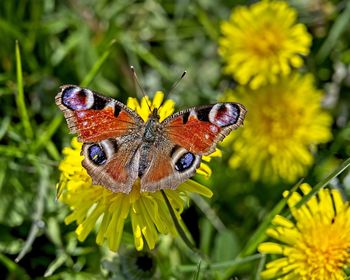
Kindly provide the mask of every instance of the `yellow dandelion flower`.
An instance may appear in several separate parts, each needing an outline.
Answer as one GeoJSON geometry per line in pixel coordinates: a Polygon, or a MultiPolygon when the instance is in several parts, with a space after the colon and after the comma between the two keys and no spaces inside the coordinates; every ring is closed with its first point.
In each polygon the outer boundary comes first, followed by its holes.
{"type": "Polygon", "coordinates": [[[255,89],[265,84],[276,82],[280,75],[284,76],[290,74],[292,67],[297,68],[303,65],[303,60],[300,55],[308,55],[311,43],[311,37],[308,33],[305,26],[300,23],[296,23],[297,14],[295,10],[288,6],[287,2],[279,1],[262,1],[247,7],[240,6],[234,9],[228,22],[223,22],[221,26],[222,36],[219,40],[219,52],[222,57],[226,61],[225,72],[232,75],[241,85],[249,84],[251,88],[255,89]]]}
{"type": "MultiPolygon", "coordinates": [[[[129,194],[115,193],[101,186],[92,184],[92,180],[81,164],[83,158],[80,154],[82,144],[73,138],[71,147],[66,147],[63,151],[64,157],[59,166],[61,173],[60,181],[58,185],[59,200],[70,206],[71,212],[64,220],[68,224],[74,221],[78,224],[76,231],[79,240],[83,242],[97,224],[97,232],[96,243],[102,245],[106,240],[110,249],[114,251],[118,250],[120,244],[125,221],[130,216],[134,238],[134,242],[136,250],[142,250],[146,241],[149,248],[153,249],[158,239],[158,233],[176,235],[176,230],[161,192],[140,192],[140,185],[139,180],[135,183],[132,190],[129,194]]],[[[213,193],[207,188],[192,180],[188,180],[175,190],[164,190],[179,220],[184,207],[186,196],[189,192],[197,193],[210,198],[213,193]]],[[[174,101],[168,100],[160,107],[164,96],[162,92],[157,92],[152,102],[148,100],[152,107],[158,107],[161,120],[172,114],[174,110],[174,101]]],[[[139,104],[135,98],[129,98],[127,105],[138,113],[145,121],[149,115],[149,108],[144,97],[139,104]]],[[[203,162],[198,169],[198,173],[208,176],[210,175],[210,168],[203,162]]],[[[219,151],[212,156],[220,156],[219,151]]],[[[208,161],[209,157],[202,158],[208,161]]]]}
{"type": "Polygon", "coordinates": [[[280,80],[272,85],[267,85],[256,90],[252,90],[242,86],[235,91],[228,91],[224,100],[233,100],[244,103],[249,112],[246,118],[244,128],[229,136],[228,141],[232,140],[233,153],[230,159],[230,165],[234,168],[242,166],[249,170],[253,180],[262,180],[268,182],[277,182],[281,180],[292,182],[305,174],[308,168],[313,162],[313,154],[311,150],[315,145],[329,141],[332,137],[330,128],[332,120],[329,114],[321,109],[322,92],[316,89],[311,75],[302,75],[295,73],[280,80]]]}
{"type": "MultiPolygon", "coordinates": [[[[346,277],[344,270],[350,263],[350,210],[348,202],[344,202],[339,191],[334,189],[322,189],[316,197],[312,197],[308,202],[299,208],[294,207],[303,197],[297,192],[292,193],[288,200],[288,204],[295,222],[278,215],[272,221],[274,227],[267,229],[267,234],[271,237],[279,241],[279,243],[270,242],[266,242],[259,245],[258,250],[262,253],[282,255],[283,257],[273,260],[266,265],[266,270],[261,273],[262,279],[270,279],[275,278],[283,280],[295,279],[302,280],[316,280],[345,279],[346,277]]],[[[301,189],[304,194],[310,193],[311,187],[307,184],[302,184],[301,189]]],[[[284,195],[285,197],[289,194],[285,191],[284,195]]]]}

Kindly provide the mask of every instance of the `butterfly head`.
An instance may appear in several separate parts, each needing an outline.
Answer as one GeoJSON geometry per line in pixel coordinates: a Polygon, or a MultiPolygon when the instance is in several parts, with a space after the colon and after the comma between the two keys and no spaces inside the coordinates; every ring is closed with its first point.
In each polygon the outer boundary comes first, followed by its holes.
{"type": "Polygon", "coordinates": [[[160,116],[158,112],[158,108],[153,108],[152,112],[150,116],[150,119],[155,120],[153,121],[159,122],[160,118],[160,116]]]}

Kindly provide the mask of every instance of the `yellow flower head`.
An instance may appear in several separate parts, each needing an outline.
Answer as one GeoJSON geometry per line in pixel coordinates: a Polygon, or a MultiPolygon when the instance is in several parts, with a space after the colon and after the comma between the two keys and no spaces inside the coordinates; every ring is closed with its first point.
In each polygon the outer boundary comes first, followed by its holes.
{"type": "MultiPolygon", "coordinates": [[[[98,231],[96,239],[97,245],[107,241],[109,249],[116,251],[119,247],[125,221],[130,215],[136,250],[142,250],[145,241],[150,249],[154,249],[159,233],[176,235],[176,230],[161,192],[140,192],[140,185],[139,180],[135,183],[132,190],[129,194],[115,193],[101,186],[92,184],[92,180],[81,164],[83,158],[80,154],[82,144],[73,138],[71,147],[64,148],[63,153],[65,157],[58,166],[61,173],[60,181],[58,185],[59,199],[70,207],[72,213],[64,220],[68,224],[74,221],[78,224],[76,231],[79,240],[83,242],[97,224],[98,231]]],[[[184,200],[188,191],[211,197],[212,193],[209,189],[192,180],[188,180],[175,190],[164,190],[179,219],[184,207],[184,200]]],[[[158,108],[161,121],[174,112],[174,101],[168,100],[160,107],[164,96],[162,92],[157,92],[152,102],[148,100],[152,108],[158,108]]],[[[138,113],[145,121],[150,113],[146,100],[143,98],[140,105],[135,98],[129,98],[127,105],[138,113]]],[[[206,164],[202,163],[196,172],[209,176],[211,171],[206,164]]],[[[211,156],[217,156],[221,154],[216,152],[211,156]]],[[[208,161],[210,157],[202,157],[208,161]]]]}
{"type": "Polygon", "coordinates": [[[253,180],[262,180],[268,182],[276,182],[282,180],[292,182],[305,174],[308,168],[313,162],[313,155],[310,149],[316,145],[330,140],[332,136],[330,129],[332,121],[331,116],[320,108],[322,92],[315,89],[311,75],[292,74],[271,85],[267,85],[256,90],[252,90],[245,87],[240,87],[234,92],[230,91],[226,95],[225,100],[234,100],[245,104],[248,110],[244,128],[231,135],[228,140],[232,140],[233,153],[230,160],[230,165],[235,168],[241,166],[249,170],[253,180]]]}
{"type": "MultiPolygon", "coordinates": [[[[312,197],[308,202],[299,208],[294,207],[302,199],[301,195],[295,192],[291,194],[288,200],[288,204],[295,221],[293,222],[286,218],[278,215],[274,218],[272,222],[274,226],[266,231],[269,236],[279,241],[279,243],[267,242],[260,244],[258,250],[262,253],[283,255],[284,256],[270,262],[266,266],[266,270],[261,273],[262,279],[268,279],[277,278],[283,280],[295,279],[302,280],[314,280],[345,279],[346,275],[343,269],[350,264],[350,210],[348,202],[344,202],[339,191],[337,190],[322,189],[316,197],[312,197]]],[[[311,187],[306,184],[302,184],[301,189],[304,194],[310,193],[311,187]]],[[[287,191],[284,196],[288,195],[287,191]]]]}
{"type": "Polygon", "coordinates": [[[290,73],[292,67],[298,68],[303,65],[303,59],[299,56],[308,54],[311,43],[311,37],[308,33],[304,25],[296,22],[297,12],[285,2],[281,1],[262,1],[247,7],[238,7],[233,10],[230,20],[222,23],[221,28],[222,32],[222,36],[219,41],[219,52],[226,62],[225,72],[233,76],[241,85],[249,84],[251,88],[255,89],[267,83],[275,83],[280,75],[284,76],[290,73]]]}

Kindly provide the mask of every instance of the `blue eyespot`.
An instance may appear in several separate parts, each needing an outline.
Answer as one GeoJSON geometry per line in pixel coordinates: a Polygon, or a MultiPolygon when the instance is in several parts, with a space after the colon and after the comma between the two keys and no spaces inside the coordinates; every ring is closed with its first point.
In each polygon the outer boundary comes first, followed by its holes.
{"type": "Polygon", "coordinates": [[[103,165],[107,160],[106,154],[105,153],[99,145],[95,144],[92,144],[88,149],[88,155],[90,160],[97,165],[103,165]]]}
{"type": "Polygon", "coordinates": [[[190,168],[193,164],[195,160],[195,156],[191,152],[187,152],[179,158],[175,164],[175,168],[176,170],[181,172],[186,170],[190,168]]]}

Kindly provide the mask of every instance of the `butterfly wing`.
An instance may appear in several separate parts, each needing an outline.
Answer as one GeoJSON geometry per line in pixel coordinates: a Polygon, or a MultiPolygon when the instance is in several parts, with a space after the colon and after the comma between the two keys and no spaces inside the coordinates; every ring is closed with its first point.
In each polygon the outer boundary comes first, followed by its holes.
{"type": "Polygon", "coordinates": [[[163,134],[163,139],[151,147],[147,157],[148,167],[145,172],[141,176],[141,191],[149,191],[153,192],[162,189],[176,189],[177,186],[193,176],[200,163],[201,157],[190,152],[184,148],[177,145],[166,139],[163,134]]]}
{"type": "Polygon", "coordinates": [[[101,185],[114,192],[130,193],[130,192],[135,181],[138,177],[138,170],[140,155],[138,149],[141,143],[141,138],[130,139],[130,137],[121,137],[117,139],[111,138],[95,143],[84,143],[82,150],[82,155],[84,155],[84,159],[82,163],[91,177],[94,185],[101,185]]]}
{"type": "Polygon", "coordinates": [[[170,141],[180,146],[197,155],[206,155],[212,153],[215,149],[218,142],[223,140],[231,131],[242,125],[246,113],[246,109],[242,104],[236,103],[217,103],[217,104],[191,108],[173,115],[164,120],[165,132],[170,141]]]}
{"type": "Polygon", "coordinates": [[[79,141],[84,142],[82,153],[84,159],[82,163],[93,180],[94,184],[102,185],[107,188],[115,192],[120,192],[129,193],[138,175],[139,148],[142,138],[144,122],[140,116],[120,102],[110,98],[102,96],[88,89],[81,88],[73,85],[66,85],[61,87],[61,91],[56,95],[56,103],[63,112],[71,133],[77,133],[79,141]]]}
{"type": "Polygon", "coordinates": [[[97,142],[109,138],[122,136],[138,128],[137,124],[144,123],[141,117],[122,103],[114,99],[102,96],[88,89],[81,88],[74,85],[66,85],[61,87],[61,91],[56,96],[55,101],[64,114],[71,133],[77,133],[79,141],[84,142],[97,142]]]}
{"type": "Polygon", "coordinates": [[[218,103],[218,104],[192,108],[177,113],[169,117],[162,122],[162,137],[154,147],[148,160],[150,166],[141,178],[141,191],[152,191],[169,188],[174,189],[179,185],[195,174],[196,169],[200,163],[201,156],[209,154],[214,151],[218,142],[222,140],[231,131],[242,125],[246,112],[244,106],[238,103],[218,103]]]}

